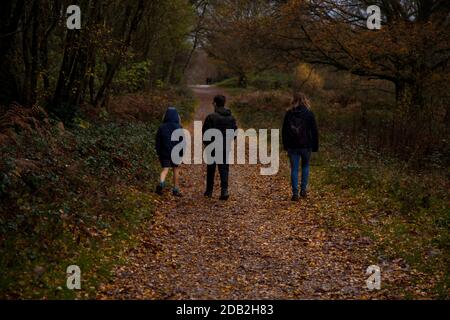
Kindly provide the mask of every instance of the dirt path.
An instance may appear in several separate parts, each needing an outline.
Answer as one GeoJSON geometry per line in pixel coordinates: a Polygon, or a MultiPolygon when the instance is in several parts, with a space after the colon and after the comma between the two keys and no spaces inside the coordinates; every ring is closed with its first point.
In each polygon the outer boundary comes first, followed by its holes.
{"type": "MultiPolygon", "coordinates": [[[[371,259],[361,258],[369,256],[370,249],[365,241],[338,230],[331,231],[321,228],[316,214],[319,202],[327,201],[332,206],[336,201],[331,194],[321,194],[312,189],[310,199],[297,203],[290,202],[289,181],[283,170],[276,176],[260,176],[258,166],[238,165],[231,166],[230,181],[231,200],[222,203],[217,199],[219,191],[217,178],[214,199],[203,198],[205,175],[205,165],[183,166],[182,179],[182,190],[186,197],[179,200],[168,194],[162,198],[154,217],[154,221],[141,245],[130,253],[128,265],[116,269],[114,282],[104,286],[99,298],[114,299],[281,299],[364,298],[375,297],[365,287],[365,271],[371,259]]],[[[197,87],[193,90],[201,103],[194,118],[201,121],[212,109],[211,98],[221,90],[215,88],[197,87]]]]}

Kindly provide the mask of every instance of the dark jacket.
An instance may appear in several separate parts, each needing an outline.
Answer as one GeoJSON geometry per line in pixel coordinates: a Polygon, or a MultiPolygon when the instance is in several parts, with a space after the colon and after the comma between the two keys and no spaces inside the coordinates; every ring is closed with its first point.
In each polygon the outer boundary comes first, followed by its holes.
{"type": "MultiPolygon", "coordinates": [[[[223,107],[216,107],[215,112],[208,115],[204,122],[202,130],[203,134],[209,129],[218,129],[222,134],[224,138],[225,143],[226,131],[228,129],[236,130],[237,128],[236,120],[232,115],[231,110],[227,109],[223,107]]],[[[209,142],[205,143],[208,144],[209,142]]]]}
{"type": "Polygon", "coordinates": [[[181,129],[180,119],[179,115],[177,111],[174,107],[169,107],[165,114],[163,122],[159,128],[156,135],[155,148],[158,155],[161,159],[171,159],[171,154],[174,147],[176,145],[182,140],[178,141],[171,141],[172,133],[177,129],[181,129]]]}
{"type": "Polygon", "coordinates": [[[284,149],[287,150],[300,149],[305,148],[312,149],[313,152],[317,152],[319,148],[319,136],[316,122],[315,118],[314,113],[304,106],[293,108],[288,111],[285,116],[282,131],[282,138],[284,149]],[[288,122],[290,118],[296,116],[300,117],[305,120],[306,128],[307,137],[306,135],[306,143],[302,144],[293,137],[288,127],[288,122]]]}

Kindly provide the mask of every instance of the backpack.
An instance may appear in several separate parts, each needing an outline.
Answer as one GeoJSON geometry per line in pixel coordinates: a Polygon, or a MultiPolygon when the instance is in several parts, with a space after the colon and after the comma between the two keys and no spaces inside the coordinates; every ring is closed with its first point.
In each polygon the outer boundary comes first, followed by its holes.
{"type": "Polygon", "coordinates": [[[308,142],[307,122],[305,117],[304,114],[293,112],[288,119],[287,128],[288,126],[288,131],[293,141],[295,141],[297,146],[306,146],[308,142]]]}

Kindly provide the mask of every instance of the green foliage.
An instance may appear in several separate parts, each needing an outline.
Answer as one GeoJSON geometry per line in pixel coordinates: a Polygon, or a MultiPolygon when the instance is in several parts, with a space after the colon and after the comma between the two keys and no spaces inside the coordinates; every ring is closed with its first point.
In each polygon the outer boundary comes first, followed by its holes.
{"type": "Polygon", "coordinates": [[[174,102],[179,114],[183,123],[186,124],[190,123],[196,107],[197,106],[197,102],[191,90],[184,86],[175,87],[175,96],[183,97],[174,102]]]}
{"type": "MultiPolygon", "coordinates": [[[[122,260],[125,251],[137,242],[136,236],[149,220],[154,210],[153,182],[158,180],[159,165],[154,147],[155,133],[160,123],[159,116],[147,121],[114,119],[111,115],[105,114],[97,118],[79,116],[70,129],[64,129],[57,122],[39,131],[24,131],[16,136],[17,143],[0,145],[0,197],[2,204],[0,211],[0,298],[90,298],[95,297],[97,287],[108,279],[111,268],[122,260]],[[79,265],[82,271],[83,289],[80,293],[65,289],[66,268],[73,264],[79,265]]],[[[181,115],[186,119],[190,118],[195,106],[190,92],[183,87],[167,92],[168,99],[177,105],[181,115]]],[[[155,114],[161,114],[168,104],[155,105],[155,114]]],[[[150,101],[158,101],[166,99],[159,96],[150,101]]]]}
{"type": "MultiPolygon", "coordinates": [[[[87,127],[75,127],[69,134],[57,141],[38,137],[28,137],[21,142],[20,147],[1,147],[4,158],[0,183],[1,197],[4,201],[0,222],[0,232],[2,257],[0,267],[2,271],[0,286],[2,295],[35,298],[42,297],[44,293],[49,297],[64,298],[69,293],[55,288],[65,286],[65,267],[86,260],[91,261],[82,267],[88,283],[95,283],[93,277],[98,266],[95,259],[106,259],[105,252],[113,253],[112,247],[120,245],[119,241],[127,238],[152,213],[152,201],[127,203],[125,198],[140,192],[129,186],[145,188],[145,184],[156,179],[158,167],[155,163],[154,138],[155,126],[137,123],[120,124],[114,123],[93,123],[87,127]],[[18,151],[31,158],[33,162],[13,159],[18,151]],[[45,268],[43,278],[35,279],[34,268],[45,268]]],[[[140,199],[147,199],[144,194],[140,199]]]]}
{"type": "Polygon", "coordinates": [[[448,203],[448,183],[439,173],[433,172],[422,173],[406,170],[398,160],[393,159],[384,161],[380,161],[367,153],[355,162],[354,155],[361,151],[344,152],[337,150],[332,146],[328,146],[328,153],[323,156],[322,163],[332,163],[322,167],[325,177],[323,183],[331,186],[342,195],[347,194],[358,195],[361,199],[357,204],[358,216],[353,216],[347,212],[342,213],[344,217],[334,217],[363,230],[369,229],[372,236],[376,241],[380,254],[392,258],[402,257],[410,266],[423,272],[434,279],[429,292],[441,298],[448,298],[450,288],[448,264],[450,260],[449,232],[450,228],[450,209],[448,203]],[[379,222],[368,227],[361,224],[361,219],[365,221],[375,219],[379,222]]]}
{"type": "MultiPolygon", "coordinates": [[[[286,73],[275,71],[267,71],[253,75],[250,75],[247,79],[249,87],[259,90],[269,90],[288,89],[292,87],[294,80],[293,75],[286,73]]],[[[219,87],[228,88],[239,88],[239,82],[237,77],[232,78],[226,79],[217,84],[219,87]]]]}
{"type": "MultiPolygon", "coordinates": [[[[433,166],[422,166],[420,170],[397,158],[376,151],[359,140],[349,140],[348,136],[336,130],[329,130],[335,126],[337,114],[332,110],[328,110],[322,95],[312,98],[313,109],[316,113],[321,134],[321,145],[319,154],[313,154],[311,188],[318,193],[329,192],[337,196],[338,201],[352,203],[347,208],[340,210],[321,209],[324,213],[323,222],[327,227],[347,228],[369,237],[375,242],[379,256],[392,259],[401,257],[410,266],[427,276],[414,278],[424,286],[428,287],[429,294],[434,297],[449,299],[450,273],[448,267],[450,260],[450,209],[448,199],[449,178],[442,174],[442,168],[436,160],[433,166]],[[432,284],[422,282],[432,280],[432,284]]],[[[280,128],[285,111],[289,105],[289,96],[268,92],[245,93],[235,97],[232,107],[241,121],[241,126],[259,128],[280,128]]]]}
{"type": "Polygon", "coordinates": [[[233,77],[224,80],[216,84],[218,86],[224,88],[238,88],[238,79],[237,77],[233,77]]]}
{"type": "Polygon", "coordinates": [[[149,79],[149,83],[159,88],[163,88],[175,84],[180,84],[184,78],[183,70],[188,54],[191,49],[191,44],[188,40],[188,36],[196,22],[194,8],[188,1],[180,0],[172,0],[168,1],[156,1],[152,2],[152,8],[148,17],[145,17],[140,26],[134,47],[138,51],[142,51],[146,59],[152,61],[152,69],[149,79]]]}
{"type": "Polygon", "coordinates": [[[261,128],[279,128],[283,121],[285,111],[290,102],[290,97],[286,92],[277,90],[279,91],[254,92],[239,94],[233,101],[231,107],[238,116],[240,121],[240,125],[244,127],[249,127],[258,129],[261,128]]]}
{"type": "Polygon", "coordinates": [[[150,76],[151,70],[151,62],[147,61],[139,61],[141,62],[136,62],[127,67],[121,68],[116,77],[113,86],[116,92],[120,93],[121,92],[132,93],[144,90],[146,85],[148,85],[148,80],[150,76]]]}
{"type": "Polygon", "coordinates": [[[269,90],[286,89],[291,88],[294,80],[292,75],[287,73],[272,71],[265,71],[265,72],[257,74],[249,78],[249,84],[250,86],[260,90],[269,90]]]}

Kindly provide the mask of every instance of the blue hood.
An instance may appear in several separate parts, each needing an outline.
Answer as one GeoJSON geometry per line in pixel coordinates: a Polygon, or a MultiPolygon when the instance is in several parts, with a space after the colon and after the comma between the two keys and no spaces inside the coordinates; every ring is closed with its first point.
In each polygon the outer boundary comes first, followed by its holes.
{"type": "Polygon", "coordinates": [[[179,124],[180,123],[180,119],[179,115],[177,111],[174,107],[169,107],[166,112],[164,118],[163,122],[166,123],[175,123],[179,124]]]}

